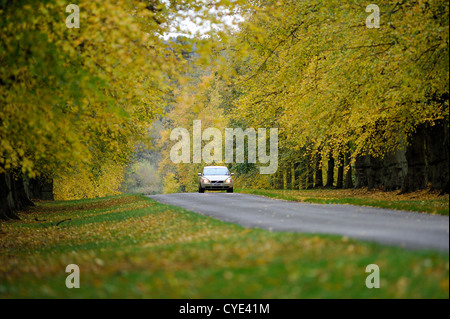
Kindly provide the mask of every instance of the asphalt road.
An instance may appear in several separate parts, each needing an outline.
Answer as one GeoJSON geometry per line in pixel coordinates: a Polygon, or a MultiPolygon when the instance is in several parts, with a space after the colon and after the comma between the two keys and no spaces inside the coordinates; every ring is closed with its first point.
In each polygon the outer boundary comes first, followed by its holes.
{"type": "Polygon", "coordinates": [[[268,198],[254,195],[235,193],[207,193],[202,194],[196,193],[188,193],[153,195],[147,196],[163,203],[178,206],[194,212],[229,222],[236,223],[249,228],[260,228],[272,231],[282,231],[308,233],[335,234],[369,241],[415,249],[432,249],[449,252],[449,217],[445,216],[349,205],[329,205],[302,203],[268,198]]]}

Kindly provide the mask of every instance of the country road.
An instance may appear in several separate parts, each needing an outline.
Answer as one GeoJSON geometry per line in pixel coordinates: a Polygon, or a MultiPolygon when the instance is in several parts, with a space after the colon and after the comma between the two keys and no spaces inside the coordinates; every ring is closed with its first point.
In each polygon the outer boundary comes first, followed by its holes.
{"type": "Polygon", "coordinates": [[[175,194],[147,195],[151,198],[163,203],[178,206],[191,211],[225,221],[235,223],[250,228],[260,228],[272,231],[280,231],[342,235],[343,236],[413,249],[431,249],[449,252],[449,217],[445,216],[383,209],[379,208],[347,205],[332,205],[301,203],[274,199],[254,195],[235,193],[179,193],[175,194]]]}

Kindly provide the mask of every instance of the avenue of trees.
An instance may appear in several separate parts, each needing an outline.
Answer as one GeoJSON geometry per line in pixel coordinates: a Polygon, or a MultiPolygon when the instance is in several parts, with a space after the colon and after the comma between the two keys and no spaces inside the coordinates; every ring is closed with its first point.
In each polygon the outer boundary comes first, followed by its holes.
{"type": "MultiPolygon", "coordinates": [[[[448,93],[449,73],[449,6],[447,1],[377,1],[380,11],[380,28],[368,28],[366,21],[370,14],[363,2],[334,0],[323,2],[305,0],[301,1],[256,1],[257,5],[244,13],[245,20],[229,42],[215,55],[216,67],[189,89],[180,92],[179,99],[169,116],[168,129],[179,126],[192,127],[192,119],[204,119],[211,127],[279,128],[279,171],[272,176],[258,175],[255,164],[236,164],[229,167],[242,176],[240,187],[292,189],[320,187],[353,188],[365,187],[408,192],[429,187],[448,193],[449,163],[448,119],[449,115],[448,93]]],[[[185,164],[169,165],[166,154],[162,172],[172,171],[165,181],[171,185],[178,183],[178,187],[168,187],[174,191],[195,189],[195,168],[185,164]]]]}
{"type": "Polygon", "coordinates": [[[357,0],[303,1],[241,0],[172,0],[168,1],[148,0],[80,1],[80,28],[68,28],[65,22],[68,15],[65,1],[4,1],[0,2],[0,210],[0,219],[18,218],[16,212],[34,204],[30,199],[63,199],[96,197],[115,194],[127,188],[146,189],[142,181],[147,173],[156,177],[152,189],[161,188],[164,192],[195,191],[198,172],[205,163],[174,164],[170,160],[170,131],[177,126],[192,130],[193,120],[202,120],[203,127],[228,128],[279,128],[279,164],[277,174],[259,175],[258,164],[234,163],[229,165],[243,187],[298,189],[317,187],[353,188],[364,187],[407,192],[430,187],[448,193],[449,166],[448,139],[449,105],[449,3],[443,0],[381,0],[376,3],[380,10],[379,28],[369,28],[366,20],[371,13],[366,11],[367,4],[357,0]],[[185,17],[205,26],[218,25],[201,35],[193,34],[168,40],[165,35],[182,31],[185,17]],[[221,13],[236,13],[242,21],[236,29],[221,24],[221,13]],[[151,155],[152,146],[159,151],[151,155]],[[136,159],[148,161],[138,165],[136,159]]]}
{"type": "MultiPolygon", "coordinates": [[[[148,127],[162,113],[171,90],[171,83],[176,82],[185,69],[184,52],[191,50],[189,43],[167,41],[164,36],[169,32],[179,32],[186,15],[198,23],[220,24],[213,8],[225,8],[230,5],[229,1],[217,0],[206,8],[202,0],[172,1],[145,0],[79,1],[79,28],[69,28],[66,24],[68,2],[60,0],[36,1],[4,1],[0,2],[0,219],[18,218],[16,212],[34,204],[30,199],[52,199],[56,191],[60,198],[93,197],[113,194],[123,180],[124,171],[136,146],[149,144],[148,127]],[[53,191],[54,182],[60,186],[53,191]]],[[[208,43],[200,39],[197,44],[198,55],[208,55],[208,43]]],[[[217,33],[211,28],[210,37],[217,33]]]]}

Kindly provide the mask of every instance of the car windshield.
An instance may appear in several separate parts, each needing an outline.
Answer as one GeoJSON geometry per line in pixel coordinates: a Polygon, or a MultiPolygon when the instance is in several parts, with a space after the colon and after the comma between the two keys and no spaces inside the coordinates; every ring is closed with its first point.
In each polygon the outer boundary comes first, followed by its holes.
{"type": "Polygon", "coordinates": [[[227,168],[223,167],[212,167],[208,168],[204,168],[203,173],[203,175],[229,175],[229,172],[227,168]]]}

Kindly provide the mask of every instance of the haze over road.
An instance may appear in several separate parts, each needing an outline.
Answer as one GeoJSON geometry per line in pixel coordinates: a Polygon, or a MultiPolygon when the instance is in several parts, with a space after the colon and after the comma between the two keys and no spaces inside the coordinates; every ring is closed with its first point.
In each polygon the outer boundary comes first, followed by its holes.
{"type": "Polygon", "coordinates": [[[333,234],[398,246],[415,249],[434,249],[449,252],[449,216],[390,210],[378,208],[348,205],[330,205],[303,203],[273,199],[254,195],[235,193],[179,193],[175,194],[147,195],[162,203],[179,206],[188,210],[225,221],[239,224],[245,227],[266,229],[273,231],[283,231],[309,233],[333,234]]]}

